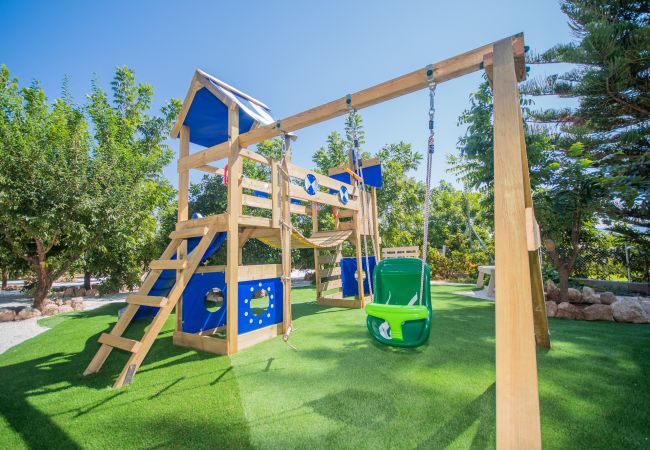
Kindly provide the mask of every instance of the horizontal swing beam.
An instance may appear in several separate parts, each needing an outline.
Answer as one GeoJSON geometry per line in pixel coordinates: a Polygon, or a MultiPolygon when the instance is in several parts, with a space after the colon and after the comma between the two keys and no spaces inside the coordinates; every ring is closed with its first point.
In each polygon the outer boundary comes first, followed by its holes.
{"type": "MultiPolygon", "coordinates": [[[[282,131],[278,130],[275,123],[259,127],[238,136],[238,143],[240,148],[252,146],[264,140],[278,136],[283,132],[292,132],[342,115],[348,112],[347,96],[338,99],[280,120],[282,131]]],[[[421,90],[428,86],[427,67],[426,67],[376,85],[350,95],[351,106],[357,110],[421,90]]],[[[497,41],[431,65],[436,83],[442,83],[482,69],[484,62],[484,56],[492,53],[497,41]]],[[[227,143],[223,143],[195,153],[179,164],[179,170],[195,168],[225,157],[227,143]]],[[[519,33],[503,40],[511,40],[517,68],[517,72],[522,80],[525,75],[524,64],[524,38],[523,33],[519,33]]]]}

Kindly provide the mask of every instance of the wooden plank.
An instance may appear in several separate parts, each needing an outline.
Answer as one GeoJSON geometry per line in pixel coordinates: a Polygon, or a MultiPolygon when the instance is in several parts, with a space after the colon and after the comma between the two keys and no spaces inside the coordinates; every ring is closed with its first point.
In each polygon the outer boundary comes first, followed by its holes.
{"type": "Polygon", "coordinates": [[[131,294],[127,296],[126,302],[130,304],[142,305],[156,307],[161,307],[167,305],[167,298],[162,296],[151,296],[145,295],[131,294]]]}
{"type": "Polygon", "coordinates": [[[281,173],[281,225],[280,229],[281,237],[282,276],[283,290],[283,315],[282,328],[283,332],[287,334],[287,339],[292,330],[291,277],[291,253],[292,243],[290,198],[291,186],[290,181],[286,174],[288,174],[288,166],[291,155],[291,138],[287,134],[283,135],[286,153],[283,159],[283,165],[281,173]]]}
{"type": "Polygon", "coordinates": [[[333,289],[342,287],[342,280],[340,279],[336,279],[321,283],[321,291],[324,292],[333,289]]]}
{"type": "Polygon", "coordinates": [[[205,226],[209,227],[216,226],[218,231],[224,231],[227,229],[228,217],[227,213],[222,213],[224,214],[213,215],[195,219],[184,220],[183,222],[177,223],[176,228],[178,230],[189,228],[205,227],[205,226]]]}
{"type": "MultiPolygon", "coordinates": [[[[320,266],[320,250],[314,249],[315,286],[316,290],[316,299],[320,296],[322,290],[321,287],[321,278],[322,274],[320,266]]],[[[313,202],[311,204],[312,234],[319,232],[318,205],[317,203],[313,202]]]]}
{"type": "Polygon", "coordinates": [[[340,253],[338,253],[334,255],[321,255],[319,259],[321,260],[319,261],[321,265],[332,264],[340,263],[341,257],[340,253]]]}
{"type": "Polygon", "coordinates": [[[537,251],[541,246],[541,240],[539,234],[539,228],[534,215],[534,211],[532,207],[526,207],[525,210],[526,234],[527,238],[527,247],[528,251],[533,252],[537,251]]]}
{"type": "Polygon", "coordinates": [[[196,269],[195,273],[206,273],[221,272],[225,272],[225,271],[227,267],[226,265],[217,265],[213,266],[202,266],[196,269]]]}
{"type": "MultiPolygon", "coordinates": [[[[379,84],[350,95],[352,106],[358,110],[379,103],[426,88],[428,85],[427,66],[415,71],[379,84]]],[[[488,44],[467,52],[439,62],[432,65],[436,82],[441,83],[480,70],[482,65],[484,55],[493,51],[494,44],[488,44]]],[[[349,108],[345,96],[341,98],[280,120],[284,132],[294,131],[346,114],[349,108]]],[[[280,135],[274,124],[257,128],[241,135],[239,138],[241,147],[247,147],[280,135]]],[[[523,34],[518,34],[506,39],[511,42],[523,41],[523,34]]],[[[518,45],[514,47],[520,49],[523,55],[523,45],[518,45]]]]}
{"type": "Polygon", "coordinates": [[[317,299],[317,304],[325,306],[337,307],[346,308],[353,308],[357,309],[359,308],[363,308],[363,303],[360,299],[328,298],[322,297],[317,299]]]}
{"type": "MultiPolygon", "coordinates": [[[[187,168],[179,169],[178,209],[177,224],[187,220],[189,212],[189,171],[187,168]]],[[[190,129],[186,126],[182,126],[180,132],[179,161],[189,155],[189,151],[190,129]]],[[[183,239],[176,252],[178,264],[183,264],[180,268],[184,268],[184,264],[188,250],[187,241],[183,239]]],[[[176,329],[180,330],[182,327],[182,297],[180,301],[176,303],[176,329]]],[[[176,283],[183,282],[183,274],[180,272],[176,272],[176,283]]],[[[161,269],[164,267],[153,267],[150,265],[151,268],[161,269]]],[[[201,236],[205,235],[204,232],[201,236]]]]}
{"type": "Polygon", "coordinates": [[[380,262],[381,258],[381,241],[379,229],[379,222],[378,215],[379,217],[377,198],[377,190],[375,187],[371,187],[371,209],[373,230],[372,230],[375,248],[374,249],[374,254],[376,258],[376,263],[380,262]]]}
{"type": "Polygon", "coordinates": [[[207,164],[224,159],[228,156],[228,142],[224,142],[207,148],[205,149],[183,157],[179,159],[177,164],[179,172],[207,165],[207,164]]]}
{"type": "Polygon", "coordinates": [[[193,334],[180,331],[175,331],[173,334],[173,344],[178,346],[191,348],[220,355],[228,355],[228,345],[226,340],[206,335],[193,334]]]}
{"type": "Polygon", "coordinates": [[[521,153],[518,91],[513,54],[512,40],[506,39],[494,45],[494,159],[495,235],[496,265],[499,269],[496,273],[496,379],[497,447],[539,449],[541,445],[538,386],[533,321],[531,287],[525,225],[525,203],[521,153]]]}
{"type": "Polygon", "coordinates": [[[150,262],[149,267],[154,270],[182,270],[187,268],[187,263],[183,260],[154,260],[150,262]]]}
{"type": "Polygon", "coordinates": [[[239,265],[239,281],[245,281],[278,277],[282,276],[282,264],[262,264],[260,265],[239,265]]]}
{"type": "MultiPolygon", "coordinates": [[[[238,137],[239,133],[239,108],[235,105],[228,110],[229,148],[229,180],[227,197],[228,201],[228,210],[227,261],[226,282],[227,286],[234,287],[238,286],[239,276],[239,229],[242,213],[242,194],[241,177],[243,165],[238,137]]],[[[229,352],[234,353],[238,352],[238,289],[227,289],[227,326],[226,333],[229,352]]]]}
{"type": "Polygon", "coordinates": [[[263,328],[242,334],[238,336],[238,348],[241,350],[248,348],[265,341],[273,338],[283,333],[283,326],[282,322],[277,324],[271,325],[263,328]]]}
{"type": "Polygon", "coordinates": [[[406,247],[383,248],[382,252],[383,258],[411,257],[414,258],[419,258],[420,252],[420,248],[417,246],[410,246],[406,247]]]}
{"type": "Polygon", "coordinates": [[[208,233],[208,227],[196,227],[194,228],[184,228],[184,229],[171,232],[169,236],[172,239],[186,239],[194,237],[201,237],[208,233]]]}
{"type": "MultiPolygon", "coordinates": [[[[273,207],[273,203],[271,198],[266,198],[253,196],[246,194],[242,194],[242,204],[245,206],[258,208],[270,210],[275,211],[273,207]]],[[[303,215],[310,215],[310,210],[307,206],[303,205],[290,204],[290,208],[292,213],[303,215]]]]}
{"type": "Polygon", "coordinates": [[[121,349],[133,353],[137,352],[140,348],[140,342],[130,339],[125,338],[120,336],[116,336],[111,334],[104,333],[100,336],[99,341],[100,343],[108,345],[112,347],[121,349]]]}
{"type": "Polygon", "coordinates": [[[322,279],[335,276],[340,276],[341,274],[341,269],[340,265],[335,267],[323,269],[320,271],[320,275],[321,279],[322,279]]]}
{"type": "Polygon", "coordinates": [[[272,160],[258,153],[249,150],[245,148],[240,148],[240,156],[271,167],[272,160]]]}
{"type": "Polygon", "coordinates": [[[303,180],[304,180],[308,173],[314,175],[317,180],[319,185],[330,189],[339,190],[344,187],[348,190],[351,197],[357,197],[358,193],[356,187],[352,185],[321,174],[316,172],[288,162],[289,176],[303,180]]]}
{"type": "Polygon", "coordinates": [[[267,228],[271,228],[272,222],[270,218],[259,217],[246,215],[241,215],[239,218],[239,225],[243,227],[254,227],[267,228]]]}
{"type": "Polygon", "coordinates": [[[272,210],[272,224],[273,228],[279,228],[280,226],[282,202],[281,193],[280,172],[280,168],[278,162],[273,161],[271,167],[271,188],[272,210]]]}
{"type": "MultiPolygon", "coordinates": [[[[380,157],[374,157],[366,160],[361,160],[362,167],[371,167],[377,165],[381,163],[380,157]]],[[[350,166],[348,165],[328,169],[328,174],[331,176],[346,172],[346,169],[350,171],[350,166]]]]}
{"type": "Polygon", "coordinates": [[[309,202],[318,202],[318,203],[330,205],[345,209],[358,210],[359,206],[359,202],[358,199],[350,199],[347,204],[343,204],[340,200],[339,196],[319,191],[312,195],[307,193],[302,186],[291,184],[289,186],[289,192],[291,197],[297,199],[309,202]]]}

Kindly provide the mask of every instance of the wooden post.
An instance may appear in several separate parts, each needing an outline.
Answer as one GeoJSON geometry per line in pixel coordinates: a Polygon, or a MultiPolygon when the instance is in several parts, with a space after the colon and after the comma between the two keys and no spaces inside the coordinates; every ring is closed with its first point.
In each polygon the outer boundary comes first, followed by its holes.
{"type": "MultiPolygon", "coordinates": [[[[316,291],[316,298],[317,300],[321,297],[320,274],[321,276],[320,265],[320,252],[318,249],[314,249],[314,262],[315,270],[314,274],[316,291]]],[[[316,233],[319,231],[318,216],[318,202],[311,202],[312,233],[316,233]]]]}
{"type": "Polygon", "coordinates": [[[239,107],[234,103],[228,110],[229,149],[228,169],[229,167],[228,202],[227,260],[226,273],[227,297],[227,326],[226,330],[228,355],[236,353],[238,348],[238,285],[239,255],[239,220],[242,210],[242,188],[241,184],[242,166],[242,158],[239,153],[239,107]]]}
{"type": "MultiPolygon", "coordinates": [[[[178,205],[178,211],[177,224],[188,220],[189,214],[188,206],[189,198],[189,170],[179,168],[178,205]]],[[[189,127],[182,125],[180,132],[179,155],[179,160],[189,155],[189,147],[190,131],[189,127]]],[[[176,331],[182,331],[182,308],[183,300],[182,295],[175,307],[176,321],[176,331]]],[[[187,241],[184,239],[177,249],[177,259],[182,260],[187,258],[187,241]]],[[[184,283],[185,271],[176,271],[176,283],[184,283]]]]}
{"type": "Polygon", "coordinates": [[[371,189],[372,196],[371,215],[373,223],[373,234],[375,245],[374,251],[377,264],[381,259],[381,246],[379,230],[378,215],[377,190],[374,186],[371,189]]]}
{"type": "Polygon", "coordinates": [[[520,109],[512,39],[507,39],[494,44],[493,84],[494,88],[494,172],[495,214],[496,282],[496,385],[497,447],[501,449],[540,449],[541,445],[538,388],[531,291],[531,285],[525,223],[525,200],[521,153],[520,109]]]}
{"type": "MultiPolygon", "coordinates": [[[[551,346],[545,303],[544,290],[540,263],[538,249],[532,250],[529,249],[529,266],[531,281],[531,289],[535,338],[537,345],[548,350],[551,346]]],[[[525,207],[534,212],[526,147],[521,109],[519,107],[520,145],[524,190],[524,199],[525,207]]]]}
{"type": "Polygon", "coordinates": [[[283,167],[284,173],[281,178],[282,191],[281,220],[285,223],[279,228],[282,235],[282,267],[283,297],[283,333],[289,333],[292,326],[291,295],[291,228],[286,225],[291,225],[290,198],[290,181],[286,175],[288,172],[288,166],[286,163],[290,160],[291,154],[291,137],[285,134],[284,136],[287,153],[284,159],[284,165],[283,167]]]}

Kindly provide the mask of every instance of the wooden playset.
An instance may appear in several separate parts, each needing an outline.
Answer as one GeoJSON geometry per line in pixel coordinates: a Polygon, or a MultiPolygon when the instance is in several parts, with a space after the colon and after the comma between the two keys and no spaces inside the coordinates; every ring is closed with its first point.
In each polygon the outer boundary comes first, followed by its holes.
{"type": "MultiPolygon", "coordinates": [[[[376,190],[382,182],[368,183],[380,161],[360,161],[352,152],[349,166],[335,169],[326,176],[290,163],[291,132],[407,94],[429,87],[431,98],[429,159],[433,151],[433,93],[436,85],[479,70],[485,70],[494,93],[494,166],[496,273],[496,356],[497,444],[499,448],[541,448],[535,345],[550,347],[538,256],[539,236],[534,216],[517,83],[526,77],[523,34],[515,35],[280,120],[273,120],[266,105],[204,72],[196,71],[171,137],[180,138],[178,220],[169,245],[159,259],[151,262],[150,271],[138,293],[127,297],[127,307],[111,331],[100,336],[100,347],[84,374],[98,372],[114,347],[132,353],[114,386],[128,385],[170,314],[175,310],[177,320],[173,343],[221,354],[230,354],[282,334],[287,339],[291,329],[291,248],[314,248],[317,300],[319,304],[363,308],[371,297],[373,266],[380,256],[376,190]],[[227,177],[227,212],[207,217],[188,216],[189,170],[199,170],[227,177]],[[281,250],[281,264],[242,266],[242,248],[248,239],[258,239],[281,250]],[[317,216],[321,206],[337,208],[335,230],[321,231],[315,219],[311,236],[304,236],[292,226],[291,215],[317,216]],[[280,135],[284,150],[281,161],[272,160],[249,149],[257,143],[280,135]],[[147,312],[154,318],[140,342],[121,336],[134,317],[147,312]],[[225,300],[217,311],[207,314],[203,302],[205,292],[219,287],[225,300]],[[243,163],[245,159],[268,168],[269,180],[258,180],[244,176],[243,163]],[[226,266],[204,266],[206,260],[224,243],[226,249],[226,266]],[[356,248],[356,258],[341,258],[341,244],[348,239],[356,248]],[[261,315],[252,311],[251,302],[259,295],[269,300],[261,315]],[[228,165],[222,169],[210,164],[225,159],[228,165]],[[190,143],[206,148],[190,154],[190,143]],[[268,210],[267,216],[253,215],[251,210],[268,210]],[[369,257],[367,239],[371,239],[373,258],[369,257]],[[346,282],[345,274],[353,274],[354,283],[346,282]]],[[[420,290],[420,303],[428,301],[428,278],[419,259],[407,259],[409,284],[427,282],[420,290]]],[[[399,258],[383,261],[376,269],[387,277],[396,275],[390,270],[399,258]]],[[[391,256],[419,256],[411,248],[385,254],[391,256]]],[[[377,286],[376,298],[382,295],[382,286],[377,286]]]]}

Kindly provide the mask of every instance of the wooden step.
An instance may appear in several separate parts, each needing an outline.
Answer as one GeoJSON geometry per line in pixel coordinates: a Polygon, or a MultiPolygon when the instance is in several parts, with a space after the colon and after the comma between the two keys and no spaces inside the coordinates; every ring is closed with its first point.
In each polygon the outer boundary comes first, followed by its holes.
{"type": "Polygon", "coordinates": [[[134,353],[135,353],[139,350],[141,343],[138,341],[110,334],[104,333],[99,337],[99,342],[110,346],[134,353]]]}
{"type": "Polygon", "coordinates": [[[171,240],[172,239],[185,239],[195,237],[201,237],[207,234],[209,227],[192,227],[190,228],[186,228],[179,230],[171,232],[169,236],[171,240]]]}
{"type": "Polygon", "coordinates": [[[162,296],[153,296],[133,294],[127,297],[127,303],[147,306],[158,307],[164,307],[167,303],[167,298],[162,296]]]}
{"type": "Polygon", "coordinates": [[[149,266],[152,270],[183,270],[187,268],[187,260],[152,260],[149,266]]]}

